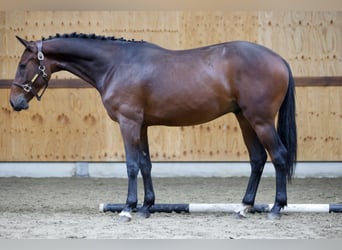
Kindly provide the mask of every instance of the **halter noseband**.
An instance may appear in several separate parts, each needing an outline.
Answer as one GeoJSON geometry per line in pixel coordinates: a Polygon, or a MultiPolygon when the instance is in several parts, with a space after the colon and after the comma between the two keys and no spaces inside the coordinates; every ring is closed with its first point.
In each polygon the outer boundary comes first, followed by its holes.
{"type": "Polygon", "coordinates": [[[42,42],[41,40],[36,42],[38,43],[36,44],[38,49],[37,57],[39,61],[38,71],[37,72],[30,81],[28,81],[24,84],[13,83],[13,85],[20,87],[26,92],[28,93],[32,93],[37,99],[39,101],[40,101],[45,91],[48,86],[48,76],[46,72],[45,71],[45,67],[43,63],[44,57],[44,55],[42,51],[42,42]],[[40,92],[35,92],[32,87],[32,86],[40,75],[42,75],[42,76],[45,81],[44,89],[40,95],[38,93],[40,92]]]}

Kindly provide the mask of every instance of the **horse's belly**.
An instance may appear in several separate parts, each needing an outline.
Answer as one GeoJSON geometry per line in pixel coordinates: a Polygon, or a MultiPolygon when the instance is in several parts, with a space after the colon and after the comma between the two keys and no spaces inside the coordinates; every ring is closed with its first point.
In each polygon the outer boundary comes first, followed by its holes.
{"type": "MultiPolygon", "coordinates": [[[[182,103],[175,100],[175,102],[162,105],[154,106],[153,111],[152,109],[146,112],[145,113],[145,122],[150,125],[182,126],[193,125],[204,123],[210,121],[230,112],[234,112],[238,107],[234,101],[222,103],[215,101],[211,101],[208,98],[205,103],[187,102],[182,103]]],[[[189,101],[192,100],[190,96],[189,101]]]]}

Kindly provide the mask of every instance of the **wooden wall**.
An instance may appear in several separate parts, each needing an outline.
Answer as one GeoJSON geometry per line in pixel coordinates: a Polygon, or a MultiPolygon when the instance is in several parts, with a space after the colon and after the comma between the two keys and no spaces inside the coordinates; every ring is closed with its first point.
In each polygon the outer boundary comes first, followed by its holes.
{"type": "MultiPolygon", "coordinates": [[[[15,40],[15,34],[32,41],[57,33],[80,32],[146,40],[171,49],[184,49],[231,40],[248,40],[266,45],[281,54],[291,64],[295,77],[342,77],[342,11],[307,12],[301,11],[232,11],[215,12],[211,11],[39,11],[1,11],[0,16],[0,79],[13,79],[18,61],[23,50],[22,46],[15,40]]],[[[0,161],[124,161],[124,152],[118,126],[108,118],[96,90],[89,88],[49,88],[41,101],[32,100],[29,110],[18,113],[12,111],[8,104],[9,87],[0,88],[0,161]]],[[[163,127],[152,127],[149,131],[152,159],[156,161],[247,161],[248,157],[241,135],[239,127],[233,115],[229,114],[210,123],[192,127],[167,128],[163,127]]],[[[342,161],[342,88],[338,86],[325,87],[302,86],[297,88],[297,112],[299,151],[299,161],[342,161]]],[[[68,73],[57,73],[53,78],[64,79],[75,78],[68,73]]]]}

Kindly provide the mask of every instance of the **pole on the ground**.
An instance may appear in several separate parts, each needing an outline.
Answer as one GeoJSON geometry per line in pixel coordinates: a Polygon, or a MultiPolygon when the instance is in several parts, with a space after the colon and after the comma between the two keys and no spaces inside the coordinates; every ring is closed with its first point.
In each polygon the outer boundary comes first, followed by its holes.
{"type": "MultiPolygon", "coordinates": [[[[150,210],[151,213],[159,212],[164,213],[173,213],[171,212],[180,213],[208,213],[225,212],[229,213],[237,211],[241,206],[241,204],[225,204],[221,203],[217,204],[196,203],[192,204],[156,204],[151,207],[150,210]]],[[[329,213],[342,213],[342,203],[340,204],[289,204],[281,211],[286,212],[303,212],[320,213],[324,212],[329,213]]],[[[125,205],[123,204],[100,204],[99,208],[100,212],[121,212],[125,205]]],[[[269,212],[273,205],[274,204],[256,204],[253,211],[261,213],[265,212],[269,212]]],[[[137,205],[138,210],[142,205],[137,205]]]]}

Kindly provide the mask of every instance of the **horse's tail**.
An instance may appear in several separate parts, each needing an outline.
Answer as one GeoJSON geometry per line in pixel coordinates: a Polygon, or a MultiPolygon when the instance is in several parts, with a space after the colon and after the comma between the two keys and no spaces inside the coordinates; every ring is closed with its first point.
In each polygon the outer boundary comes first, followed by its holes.
{"type": "Polygon", "coordinates": [[[286,165],[288,169],[287,175],[289,182],[293,176],[295,170],[295,166],[297,159],[297,132],[296,128],[295,105],[295,84],[291,69],[288,63],[284,59],[284,62],[288,69],[289,75],[289,80],[288,89],[286,95],[282,104],[280,108],[278,116],[277,129],[278,134],[282,142],[287,150],[286,165]]]}

